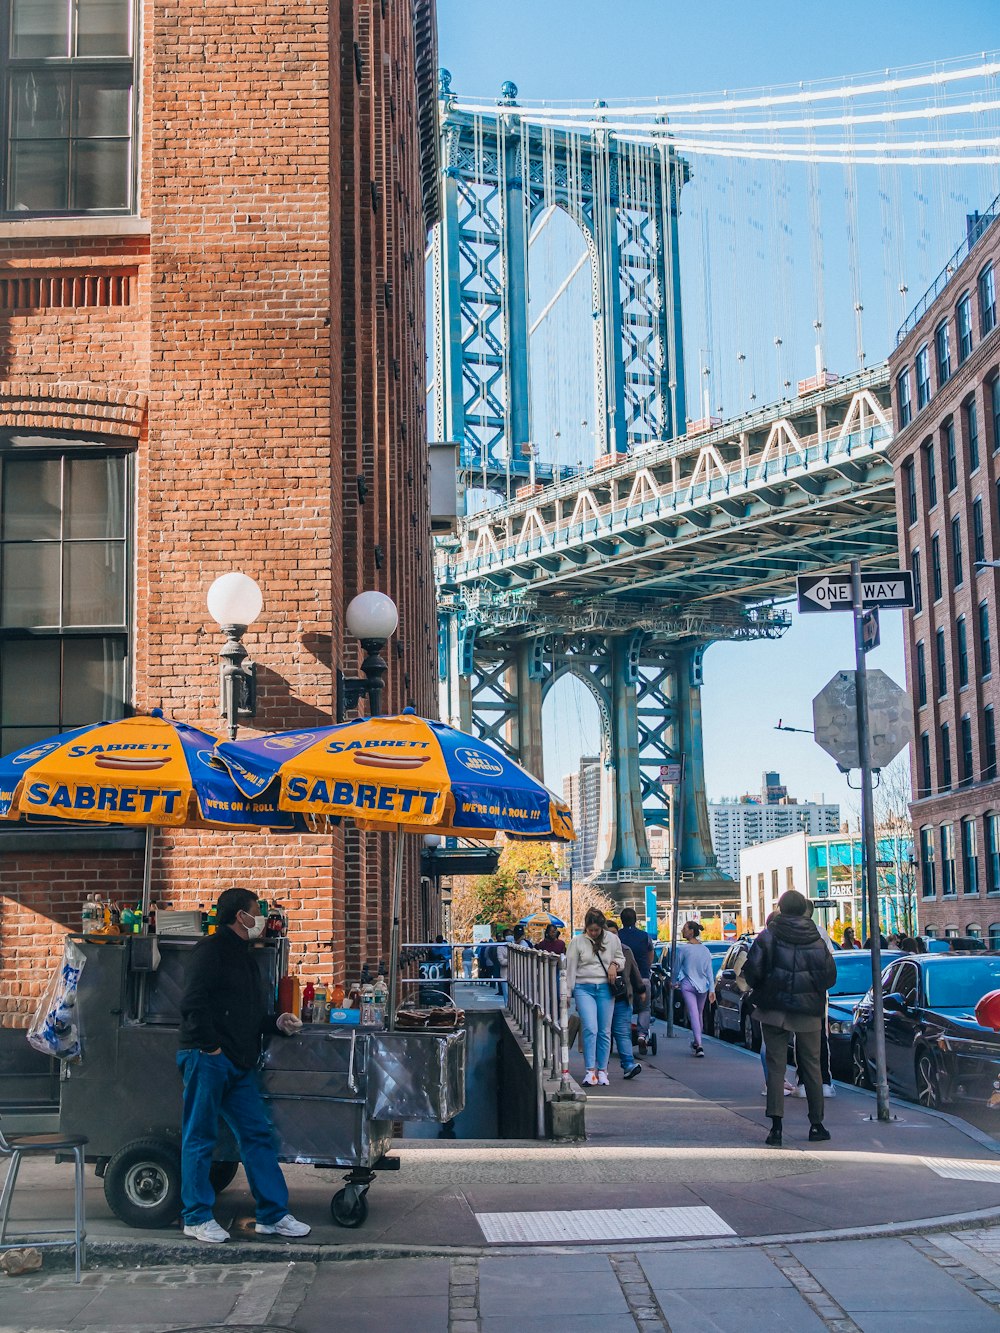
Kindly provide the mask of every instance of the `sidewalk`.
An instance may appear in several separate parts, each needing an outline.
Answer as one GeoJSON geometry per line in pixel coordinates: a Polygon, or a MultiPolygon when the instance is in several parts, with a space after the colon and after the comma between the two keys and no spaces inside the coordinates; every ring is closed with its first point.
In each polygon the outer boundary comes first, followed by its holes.
{"type": "MultiPolygon", "coordinates": [[[[217,1217],[235,1235],[222,1262],[276,1258],[475,1252],[542,1243],[725,1243],[734,1247],[834,1233],[853,1236],[862,1228],[882,1233],[1000,1221],[1000,1147],[985,1135],[905,1103],[894,1105],[896,1119],[887,1126],[872,1120],[874,1096],[841,1085],[826,1111],[831,1143],[809,1145],[805,1101],[786,1099],[785,1149],[767,1150],[760,1060],[723,1042],[708,1042],[705,1060],[692,1059],[685,1029],[670,1043],[661,1034],[658,1055],[645,1060],[642,1076],[625,1083],[615,1060],[610,1087],[590,1090],[587,1143],[403,1140],[398,1146],[402,1170],[377,1176],[369,1195],[370,1217],[359,1230],[344,1230],[330,1221],[329,1200],[341,1184],[341,1172],[286,1166],[295,1212],[315,1228],[306,1248],[274,1245],[254,1236],[252,1201],[242,1172],[218,1200],[217,1217]]],[[[110,1214],[100,1181],[90,1171],[87,1184],[88,1229],[94,1254],[145,1262],[167,1262],[183,1253],[185,1262],[220,1262],[218,1252],[185,1240],[178,1230],[132,1231],[110,1214]]],[[[71,1215],[70,1169],[53,1163],[27,1163],[34,1188],[15,1194],[15,1216],[41,1224],[71,1215]]]]}

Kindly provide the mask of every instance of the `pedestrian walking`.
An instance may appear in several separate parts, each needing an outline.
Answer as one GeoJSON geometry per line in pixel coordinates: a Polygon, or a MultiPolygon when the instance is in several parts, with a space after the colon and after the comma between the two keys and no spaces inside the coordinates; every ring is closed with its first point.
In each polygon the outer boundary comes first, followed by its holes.
{"type": "Polygon", "coordinates": [[[784,1099],[783,1087],[789,1033],[795,1033],[801,1074],[806,1088],[811,1141],[825,1141],[831,1138],[823,1123],[824,1101],[820,1060],[820,1035],[827,993],[836,980],[836,964],[814,923],[807,915],[807,899],[796,890],[787,890],[778,900],[778,915],[756,938],[749,951],[742,975],[751,987],[754,1010],[764,1037],[767,1063],[767,1111],[772,1127],[765,1141],[768,1147],[782,1147],[784,1099]]]}
{"type": "Polygon", "coordinates": [[[462,957],[463,979],[467,981],[472,980],[472,972],[474,956],[473,946],[470,943],[462,947],[462,957]]]}
{"type": "Polygon", "coordinates": [[[626,906],[621,913],[621,927],[619,937],[623,947],[631,950],[642,981],[641,1005],[635,1010],[639,1056],[647,1054],[651,1012],[651,970],[655,957],[653,936],[638,927],[635,910],[626,906]]]}
{"type": "MultiPolygon", "coordinates": [[[[612,1022],[612,1036],[618,1052],[624,1078],[629,1081],[642,1072],[642,1065],[634,1056],[632,1038],[632,1023],[636,1005],[641,1005],[643,1001],[642,979],[634,956],[630,948],[622,945],[625,962],[622,974],[625,980],[625,997],[616,997],[612,1022]]],[[[608,929],[621,940],[621,933],[615,922],[608,920],[608,929]]]]}
{"type": "Polygon", "coordinates": [[[572,939],[567,950],[567,982],[581,1021],[586,1071],[583,1081],[584,1086],[607,1085],[614,1003],[613,987],[626,962],[618,937],[608,930],[605,916],[599,909],[591,908],[586,913],[583,934],[572,939]]]}
{"type": "Polygon", "coordinates": [[[561,939],[559,930],[555,925],[550,924],[545,927],[544,935],[541,941],[535,946],[538,951],[551,953],[560,956],[566,954],[566,943],[561,939]]]}
{"type": "Polygon", "coordinates": [[[841,947],[846,950],[859,950],[861,946],[856,940],[854,928],[851,926],[845,926],[843,933],[841,947]]]}
{"type": "Polygon", "coordinates": [[[516,943],[515,936],[511,929],[507,928],[502,940],[497,946],[496,955],[498,968],[497,975],[499,977],[498,990],[502,997],[505,1007],[508,1001],[509,948],[516,943]]]}
{"type": "Polygon", "coordinates": [[[714,1000],[714,976],[711,952],[699,941],[702,928],[700,921],[690,920],[682,927],[682,937],[685,943],[677,952],[677,974],[674,982],[681,992],[692,1033],[691,1049],[696,1057],[703,1058],[703,1016],[706,999],[714,1000]]]}
{"type": "Polygon", "coordinates": [[[181,1192],[185,1235],[206,1243],[223,1243],[231,1236],[213,1217],[215,1194],[209,1177],[221,1116],[235,1133],[248,1182],[256,1202],[256,1233],[296,1239],[308,1235],[311,1228],[289,1213],[287,1186],[277,1158],[272,1126],[265,1110],[256,1076],[263,1033],[277,1031],[291,1037],[303,1026],[299,1017],[288,1012],[269,1018],[261,975],[249,943],[262,935],[266,919],[259,914],[257,896],[245,888],[223,890],[216,903],[216,931],[199,942],[192,951],[180,1006],[181,1020],[177,1060],[184,1082],[181,1155],[181,1192]]]}

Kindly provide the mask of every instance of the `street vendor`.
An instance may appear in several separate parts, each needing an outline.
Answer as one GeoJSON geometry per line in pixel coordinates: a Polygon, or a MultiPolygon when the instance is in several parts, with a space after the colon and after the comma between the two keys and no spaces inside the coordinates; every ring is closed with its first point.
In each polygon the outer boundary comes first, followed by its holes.
{"type": "Polygon", "coordinates": [[[256,1206],[256,1233],[291,1238],[305,1237],[312,1229],[289,1213],[287,1186],[277,1158],[272,1127],[263,1104],[256,1074],[263,1033],[278,1031],[290,1037],[302,1027],[300,1018],[288,1012],[269,1018],[261,977],[249,943],[261,937],[265,924],[255,893],[235,886],[220,893],[216,906],[217,932],[206,937],[192,950],[181,1007],[181,1026],[177,1062],[184,1078],[181,1189],[185,1235],[206,1243],[225,1243],[231,1236],[213,1217],[215,1195],[209,1176],[221,1115],[233,1130],[256,1206]]]}

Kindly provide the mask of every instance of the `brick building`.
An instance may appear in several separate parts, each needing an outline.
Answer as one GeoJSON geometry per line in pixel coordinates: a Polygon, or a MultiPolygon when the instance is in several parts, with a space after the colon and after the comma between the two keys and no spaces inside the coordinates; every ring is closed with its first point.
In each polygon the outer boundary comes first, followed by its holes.
{"type": "Polygon", "coordinates": [[[937,934],[977,934],[1000,948],[1000,784],[997,779],[996,718],[1000,705],[999,570],[976,565],[1000,559],[1000,341],[996,292],[1000,263],[998,200],[986,214],[970,216],[965,241],[903,327],[890,363],[896,435],[891,451],[896,472],[901,557],[914,574],[916,605],[906,622],[907,681],[914,700],[916,741],[911,757],[914,800],[911,806],[919,888],[918,916],[921,928],[937,934]]]}
{"type": "MultiPolygon", "coordinates": [[[[388,706],[434,711],[436,650],[424,408],[424,241],[436,210],[434,0],[198,0],[67,0],[61,7],[0,0],[7,164],[0,182],[0,748],[128,709],[161,706],[170,715],[217,730],[219,631],[205,609],[205,592],[218,573],[241,568],[261,584],[265,609],[245,640],[258,665],[260,731],[329,722],[338,666],[357,675],[357,645],[344,642],[343,608],[356,592],[376,587],[396,599],[401,625],[389,648],[388,706]]],[[[152,897],[162,905],[193,906],[238,881],[289,904],[297,964],[314,975],[332,938],[336,973],[382,953],[387,934],[387,838],[339,831],[332,838],[156,832],[152,897]]],[[[81,903],[93,889],[134,901],[142,879],[142,833],[97,828],[54,833],[13,827],[0,832],[0,1024],[19,1025],[33,1006],[61,931],[79,926],[81,903]]],[[[408,891],[408,930],[430,927],[415,887],[408,891]]]]}

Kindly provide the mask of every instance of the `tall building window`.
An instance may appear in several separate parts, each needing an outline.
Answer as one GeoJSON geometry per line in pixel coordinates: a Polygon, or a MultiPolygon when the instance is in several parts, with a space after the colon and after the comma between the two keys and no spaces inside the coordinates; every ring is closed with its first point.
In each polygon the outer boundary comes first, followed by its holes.
{"type": "Polygon", "coordinates": [[[992,436],[991,447],[994,452],[1000,448],[1000,375],[994,377],[990,384],[990,406],[992,430],[992,436]]]}
{"type": "Polygon", "coordinates": [[[980,457],[977,407],[974,399],[969,399],[963,408],[965,419],[966,435],[968,446],[970,472],[974,472],[980,467],[980,457]]]}
{"type": "Polygon", "coordinates": [[[982,500],[980,496],[973,501],[972,510],[973,542],[974,550],[974,560],[978,563],[985,562],[985,538],[982,500]]]}
{"type": "Polygon", "coordinates": [[[927,481],[928,503],[929,508],[933,508],[937,503],[938,498],[937,489],[937,479],[935,449],[933,440],[927,440],[924,445],[924,451],[927,481]]]}
{"type": "Polygon", "coordinates": [[[53,439],[51,450],[12,454],[0,434],[0,750],[3,754],[77,725],[123,716],[127,643],[127,457],[95,447],[60,448],[65,442],[53,439]]]}
{"type": "Polygon", "coordinates": [[[943,628],[939,628],[936,632],[935,641],[935,651],[937,678],[937,697],[941,698],[947,695],[947,665],[945,632],[943,628]]]}
{"type": "Polygon", "coordinates": [[[913,584],[914,614],[919,614],[923,610],[922,597],[922,582],[921,555],[919,550],[914,550],[911,555],[911,569],[913,584]]]}
{"type": "Polygon", "coordinates": [[[952,785],[952,772],[950,738],[950,727],[949,723],[943,723],[940,728],[941,760],[941,790],[950,790],[952,785]]]}
{"type": "Polygon", "coordinates": [[[925,345],[918,350],[915,359],[915,368],[917,407],[918,411],[927,405],[931,396],[930,361],[929,348],[925,345]]]}
{"type": "Polygon", "coordinates": [[[943,823],[940,827],[940,838],[942,881],[942,895],[946,897],[956,895],[954,848],[954,834],[953,823],[943,823]]]}
{"type": "MultiPolygon", "coordinates": [[[[986,869],[987,878],[986,885],[987,892],[992,894],[1000,893],[1000,814],[993,813],[985,815],[985,835],[986,869]]],[[[998,947],[991,943],[990,948],[998,947]]],[[[994,930],[991,926],[991,937],[994,930]]]]}
{"type": "Polygon", "coordinates": [[[944,438],[946,462],[947,482],[948,491],[950,492],[956,489],[958,482],[958,474],[956,448],[956,438],[953,418],[949,418],[942,428],[944,438]]]}
{"type": "Polygon", "coordinates": [[[983,726],[984,762],[982,775],[984,780],[996,779],[997,773],[996,735],[994,710],[992,705],[987,705],[983,711],[983,726]]]}
{"type": "Polygon", "coordinates": [[[909,367],[907,367],[898,375],[896,385],[897,410],[899,422],[899,426],[901,430],[909,424],[912,418],[912,408],[909,367]]]}
{"type": "Polygon", "coordinates": [[[916,643],[916,678],[918,702],[918,706],[922,707],[926,705],[927,701],[926,674],[925,648],[923,641],[916,643]]]}
{"type": "Polygon", "coordinates": [[[935,346],[937,366],[938,386],[944,386],[951,374],[950,330],[948,321],[944,320],[937,328],[935,332],[935,346]]]}
{"type": "Polygon", "coordinates": [[[920,829],[920,856],[922,897],[927,898],[934,898],[936,893],[935,855],[933,829],[929,826],[925,826],[920,829]]]}
{"type": "Polygon", "coordinates": [[[966,714],[960,721],[960,785],[967,785],[973,781],[973,744],[971,718],[966,714]]]}
{"type": "Polygon", "coordinates": [[[918,516],[918,503],[916,477],[913,458],[907,460],[903,468],[904,486],[909,525],[916,523],[918,516]]]}
{"type": "Polygon", "coordinates": [[[973,327],[971,295],[966,291],[956,305],[956,320],[958,335],[958,356],[959,364],[963,363],[972,352],[973,327]]]}
{"type": "Polygon", "coordinates": [[[942,576],[940,554],[940,543],[938,534],[934,534],[931,540],[931,556],[933,601],[939,600],[942,595],[942,576]]]}
{"type": "Polygon", "coordinates": [[[918,798],[927,797],[932,793],[931,768],[930,743],[929,734],[925,731],[920,734],[920,764],[918,776],[918,798]]]}
{"type": "Polygon", "coordinates": [[[968,685],[969,681],[968,658],[968,649],[966,621],[965,616],[959,616],[956,626],[958,682],[960,688],[968,685]]]}
{"type": "Polygon", "coordinates": [[[976,822],[974,818],[967,818],[962,820],[962,850],[963,872],[963,890],[965,894],[979,894],[979,869],[976,830],[976,822]]]}
{"type": "Polygon", "coordinates": [[[1,0],[0,29],[3,34],[5,151],[0,157],[3,164],[2,199],[5,216],[128,213],[134,206],[134,0],[1,0]]]}
{"type": "Polygon", "coordinates": [[[962,584],[964,576],[963,569],[961,527],[961,518],[955,517],[951,522],[952,572],[952,579],[953,587],[957,588],[962,584]]]}
{"type": "Polygon", "coordinates": [[[997,321],[996,294],[995,277],[992,262],[981,271],[978,281],[981,337],[985,337],[996,327],[997,321]]]}
{"type": "Polygon", "coordinates": [[[978,613],[980,660],[980,675],[985,678],[991,676],[992,666],[992,659],[989,609],[988,602],[984,600],[979,604],[978,613]]]}

